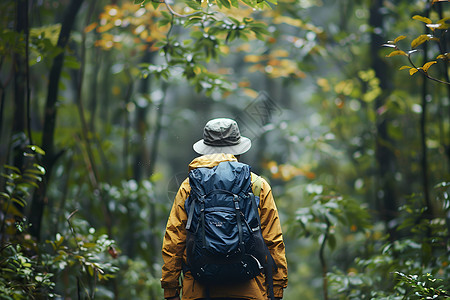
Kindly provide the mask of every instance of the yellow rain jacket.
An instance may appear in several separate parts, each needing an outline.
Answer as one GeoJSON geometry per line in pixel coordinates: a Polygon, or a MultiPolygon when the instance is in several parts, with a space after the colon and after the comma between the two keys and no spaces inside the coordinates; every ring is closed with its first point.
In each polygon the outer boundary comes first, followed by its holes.
{"type": "MultiPolygon", "coordinates": [[[[185,273],[180,282],[183,263],[186,263],[186,253],[185,249],[186,233],[185,226],[188,219],[184,204],[190,193],[190,187],[188,177],[181,185],[175,198],[167,224],[162,250],[163,261],[161,285],[164,290],[164,297],[169,298],[178,295],[182,290],[182,300],[189,300],[207,297],[205,286],[194,279],[189,271],[185,273]]],[[[275,297],[283,298],[283,290],[287,285],[287,263],[285,255],[285,246],[283,240],[279,217],[270,186],[265,180],[252,173],[252,182],[258,179],[262,181],[261,185],[259,210],[263,237],[277,265],[277,271],[273,273],[274,293],[275,297]]],[[[209,287],[210,298],[223,297],[253,299],[268,299],[264,275],[260,275],[254,279],[234,285],[219,284],[209,287]]],[[[190,163],[189,170],[201,167],[213,167],[224,161],[238,161],[232,154],[213,154],[198,157],[190,163]]]]}

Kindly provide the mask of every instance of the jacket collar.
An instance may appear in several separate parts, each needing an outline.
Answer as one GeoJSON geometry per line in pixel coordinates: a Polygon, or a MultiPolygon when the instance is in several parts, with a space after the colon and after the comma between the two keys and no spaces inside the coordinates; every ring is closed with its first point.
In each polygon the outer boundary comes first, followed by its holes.
{"type": "Polygon", "coordinates": [[[220,163],[226,161],[237,161],[236,157],[234,155],[230,154],[218,153],[214,153],[216,154],[210,154],[201,156],[194,159],[189,165],[189,171],[190,171],[197,168],[204,167],[211,168],[216,166],[220,163]]]}

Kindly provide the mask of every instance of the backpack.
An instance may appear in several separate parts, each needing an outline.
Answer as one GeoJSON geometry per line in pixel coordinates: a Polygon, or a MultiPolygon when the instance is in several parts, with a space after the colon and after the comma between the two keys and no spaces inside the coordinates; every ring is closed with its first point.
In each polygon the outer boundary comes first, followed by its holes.
{"type": "Polygon", "coordinates": [[[191,192],[185,203],[185,208],[188,215],[186,226],[187,235],[186,242],[187,265],[186,269],[190,271],[195,279],[206,285],[217,284],[230,284],[250,280],[265,270],[269,294],[273,298],[272,271],[275,265],[262,236],[258,208],[260,198],[252,193],[251,175],[250,166],[239,162],[225,161],[212,168],[197,168],[189,171],[189,181],[191,188],[191,192]]]}

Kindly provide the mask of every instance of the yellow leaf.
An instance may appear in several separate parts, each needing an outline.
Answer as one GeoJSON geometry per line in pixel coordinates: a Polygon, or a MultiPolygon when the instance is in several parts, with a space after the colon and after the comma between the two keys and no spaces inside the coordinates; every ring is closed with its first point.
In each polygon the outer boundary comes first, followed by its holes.
{"type": "Polygon", "coordinates": [[[113,28],[114,26],[113,24],[109,23],[108,23],[105,25],[97,28],[97,32],[102,33],[107,31],[113,28]]]}
{"type": "Polygon", "coordinates": [[[270,59],[267,63],[267,65],[274,66],[279,66],[281,62],[280,60],[276,59],[270,59]]]}
{"type": "Polygon", "coordinates": [[[396,50],[392,52],[385,57],[390,57],[399,55],[408,56],[404,51],[400,50],[396,50]]]}
{"type": "Polygon", "coordinates": [[[240,81],[238,84],[239,87],[250,87],[251,85],[251,83],[247,80],[242,80],[244,81],[240,81]]]}
{"type": "Polygon", "coordinates": [[[411,68],[409,71],[410,75],[416,74],[415,73],[419,70],[417,68],[411,68]]]}
{"type": "Polygon", "coordinates": [[[258,96],[258,92],[252,89],[248,88],[244,88],[243,91],[244,94],[249,97],[253,99],[254,99],[258,96]]]}
{"type": "Polygon", "coordinates": [[[261,56],[257,55],[247,55],[244,57],[244,61],[247,62],[255,63],[261,61],[263,58],[261,56]]]}
{"type": "Polygon", "coordinates": [[[442,26],[438,28],[440,29],[444,29],[444,30],[449,28],[450,26],[450,24],[448,22],[450,19],[450,17],[445,17],[447,18],[444,18],[438,21],[437,23],[441,25],[442,26]]]}
{"type": "Polygon", "coordinates": [[[326,78],[321,78],[317,79],[317,85],[321,87],[324,92],[326,92],[330,91],[331,88],[329,82],[326,78]]]}
{"type": "Polygon", "coordinates": [[[406,36],[402,35],[398,37],[394,40],[394,43],[398,43],[397,42],[406,38],[406,36]]]}
{"type": "Polygon", "coordinates": [[[113,95],[117,96],[118,95],[122,92],[121,91],[120,87],[116,86],[114,86],[113,85],[112,90],[113,95]]]}
{"type": "Polygon", "coordinates": [[[444,53],[446,54],[442,54],[438,55],[436,59],[447,59],[447,61],[450,57],[450,54],[448,53],[444,53]]]}
{"type": "Polygon", "coordinates": [[[237,46],[236,51],[242,51],[249,52],[251,49],[251,47],[249,43],[244,43],[246,44],[243,44],[239,46],[237,46]]]}
{"type": "Polygon", "coordinates": [[[85,27],[85,30],[84,28],[85,33],[87,33],[91,31],[97,27],[98,25],[98,23],[96,22],[93,23],[85,27]]]}
{"type": "Polygon", "coordinates": [[[434,61],[431,61],[426,63],[425,63],[422,68],[425,72],[428,72],[428,69],[434,64],[438,62],[434,61]]]}
{"type": "Polygon", "coordinates": [[[220,47],[220,51],[224,54],[228,54],[230,53],[230,49],[229,46],[225,45],[221,45],[220,47]]]}
{"type": "Polygon", "coordinates": [[[273,56],[282,57],[287,57],[289,56],[289,52],[286,50],[282,49],[279,49],[275,50],[271,53],[273,56]]]}
{"type": "Polygon", "coordinates": [[[418,37],[411,42],[411,47],[414,48],[415,48],[420,45],[429,40],[432,37],[429,35],[423,34],[418,37]]]}
{"type": "Polygon", "coordinates": [[[293,26],[297,27],[301,27],[303,24],[303,23],[300,19],[296,19],[286,16],[280,16],[275,18],[274,19],[274,23],[278,24],[283,23],[293,26]]]}
{"type": "Polygon", "coordinates": [[[429,28],[433,31],[437,29],[443,29],[441,28],[442,24],[426,24],[426,28],[427,27],[429,28]]]}
{"type": "Polygon", "coordinates": [[[407,65],[400,67],[400,69],[398,70],[411,69],[411,67],[409,66],[405,66],[407,65]]]}
{"type": "Polygon", "coordinates": [[[418,15],[416,15],[412,17],[414,18],[412,19],[418,20],[427,24],[431,24],[432,22],[429,18],[418,15]]]}

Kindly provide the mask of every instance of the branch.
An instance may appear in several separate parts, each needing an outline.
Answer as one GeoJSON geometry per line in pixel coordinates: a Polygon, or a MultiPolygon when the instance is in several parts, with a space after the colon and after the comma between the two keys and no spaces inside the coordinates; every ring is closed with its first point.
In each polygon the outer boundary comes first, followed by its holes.
{"type": "Polygon", "coordinates": [[[411,65],[427,78],[434,81],[444,84],[450,85],[450,82],[440,80],[429,75],[428,72],[424,71],[423,69],[416,66],[413,62],[411,58],[410,54],[408,54],[408,60],[411,65]]]}
{"type": "Polygon", "coordinates": [[[322,268],[323,288],[324,300],[328,300],[328,289],[327,268],[327,264],[325,258],[325,249],[326,243],[328,239],[331,225],[329,220],[325,215],[326,225],[327,225],[323,240],[320,247],[319,253],[319,257],[322,268]]]}
{"type": "Polygon", "coordinates": [[[174,11],[171,6],[167,3],[167,0],[164,0],[162,1],[173,16],[174,14],[175,16],[184,18],[199,14],[202,12],[196,12],[189,14],[185,14],[187,15],[180,14],[174,11]]]}

